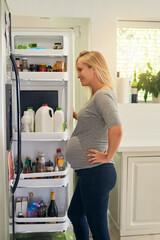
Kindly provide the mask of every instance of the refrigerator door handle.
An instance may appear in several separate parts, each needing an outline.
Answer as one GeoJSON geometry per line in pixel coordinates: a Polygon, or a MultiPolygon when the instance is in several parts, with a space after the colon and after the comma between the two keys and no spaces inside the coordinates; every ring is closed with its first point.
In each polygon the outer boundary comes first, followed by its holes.
{"type": "Polygon", "coordinates": [[[14,184],[11,189],[12,189],[12,194],[14,194],[18,184],[20,176],[21,170],[21,115],[20,98],[20,84],[19,75],[16,63],[14,58],[11,52],[10,54],[10,58],[12,63],[16,78],[16,87],[17,109],[17,135],[18,133],[17,140],[17,151],[18,155],[17,160],[17,173],[16,178],[14,184]]]}

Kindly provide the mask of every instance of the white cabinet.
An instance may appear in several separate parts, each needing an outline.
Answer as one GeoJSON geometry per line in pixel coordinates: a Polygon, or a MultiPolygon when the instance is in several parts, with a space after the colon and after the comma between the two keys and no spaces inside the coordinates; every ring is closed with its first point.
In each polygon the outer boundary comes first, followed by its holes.
{"type": "MultiPolygon", "coordinates": [[[[27,58],[28,64],[37,64],[35,65],[44,64],[54,66],[57,61],[63,61],[65,66],[64,71],[44,72],[32,71],[26,72],[19,72],[20,79],[21,101],[21,112],[23,113],[26,107],[26,103],[24,104],[25,93],[28,98],[28,103],[32,97],[38,93],[42,94],[32,101],[37,108],[41,106],[37,105],[40,98],[46,96],[45,101],[48,101],[56,107],[61,107],[64,113],[65,123],[65,131],[61,133],[50,132],[46,133],[33,132],[29,133],[22,133],[22,160],[24,165],[25,157],[30,156],[31,160],[35,160],[39,152],[45,153],[46,161],[51,160],[53,163],[57,148],[61,148],[63,154],[65,155],[65,151],[66,145],[72,131],[72,113],[73,109],[72,104],[72,94],[73,71],[72,66],[73,62],[72,55],[72,30],[54,30],[42,32],[40,31],[18,31],[13,29],[12,38],[13,53],[15,58],[19,58],[21,63],[23,57],[27,58]],[[38,48],[29,48],[29,43],[36,43],[38,48]],[[54,49],[54,47],[57,43],[61,43],[61,49],[54,49]],[[26,46],[26,49],[18,49],[18,46],[26,46]],[[52,94],[49,100],[50,92],[52,94]]],[[[66,163],[66,167],[64,171],[45,173],[39,173],[21,174],[17,190],[16,188],[15,197],[29,196],[29,192],[33,192],[36,198],[40,200],[44,200],[45,204],[49,206],[50,198],[50,193],[54,191],[59,214],[57,218],[51,219],[53,218],[26,218],[20,219],[15,216],[15,230],[17,233],[22,232],[29,232],[66,231],[69,225],[69,221],[66,213],[69,202],[71,189],[71,173],[69,164],[66,163]]],[[[12,147],[14,160],[16,160],[17,152],[16,153],[17,136],[16,127],[17,121],[17,116],[15,86],[15,75],[13,71],[12,75],[13,85],[13,142],[12,147]]],[[[31,102],[27,104],[30,106],[31,102]]]]}
{"type": "Polygon", "coordinates": [[[160,174],[160,152],[117,152],[114,159],[117,172],[117,183],[110,195],[109,211],[109,215],[111,227],[112,231],[116,233],[117,239],[124,240],[139,240],[144,239],[148,240],[151,233],[154,240],[160,239],[160,174]]]}

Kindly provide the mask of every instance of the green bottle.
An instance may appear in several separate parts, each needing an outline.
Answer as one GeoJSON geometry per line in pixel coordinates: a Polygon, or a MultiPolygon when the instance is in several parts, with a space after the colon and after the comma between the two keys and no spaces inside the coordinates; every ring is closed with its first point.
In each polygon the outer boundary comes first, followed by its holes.
{"type": "Polygon", "coordinates": [[[138,103],[138,83],[136,79],[136,71],[134,71],[134,79],[132,83],[131,84],[131,103],[138,103]]]}
{"type": "Polygon", "coordinates": [[[55,200],[55,193],[53,192],[51,192],[51,199],[50,204],[48,210],[48,217],[58,217],[58,210],[55,200]]]}

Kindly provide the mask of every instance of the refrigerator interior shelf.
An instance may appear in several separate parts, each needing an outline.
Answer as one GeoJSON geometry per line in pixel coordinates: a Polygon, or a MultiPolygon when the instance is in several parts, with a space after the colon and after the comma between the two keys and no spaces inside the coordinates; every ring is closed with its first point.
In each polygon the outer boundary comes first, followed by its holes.
{"type": "MultiPolygon", "coordinates": [[[[37,223],[31,224],[32,223],[28,224],[17,224],[16,222],[15,226],[15,230],[17,233],[20,232],[29,232],[27,233],[32,232],[58,232],[67,231],[67,230],[69,226],[69,220],[66,220],[68,221],[58,223],[54,224],[56,223],[35,224],[37,223]]],[[[54,220],[55,222],[55,219],[54,220]]]]}
{"type": "MultiPolygon", "coordinates": [[[[51,80],[54,81],[54,80],[59,81],[67,81],[69,79],[68,76],[68,72],[19,72],[19,74],[20,80],[31,81],[37,80],[38,81],[46,80],[47,81],[51,80]]],[[[12,79],[15,80],[15,74],[16,73],[12,72],[12,79]]]]}
{"type": "Polygon", "coordinates": [[[26,178],[24,179],[20,179],[18,185],[19,188],[49,188],[54,186],[55,187],[66,187],[68,185],[69,181],[69,174],[65,175],[66,176],[62,176],[59,178],[45,178],[39,179],[41,178],[37,179],[29,179],[26,173],[26,178]]]}
{"type": "Polygon", "coordinates": [[[30,178],[32,179],[33,178],[40,178],[44,177],[42,178],[47,177],[45,178],[50,177],[56,176],[54,177],[62,176],[66,176],[69,172],[69,165],[67,162],[67,165],[64,171],[62,171],[54,172],[56,171],[52,172],[48,172],[32,173],[28,173],[24,174],[26,173],[21,173],[20,175],[20,179],[24,179],[28,178],[26,179],[30,178]]]}
{"type": "MultiPolygon", "coordinates": [[[[65,142],[69,137],[69,133],[67,128],[65,131],[66,132],[23,132],[21,133],[22,137],[22,141],[60,141],[64,140],[65,142]]],[[[17,132],[13,132],[13,140],[16,141],[17,141],[17,132]]]]}
{"type": "Polygon", "coordinates": [[[69,53],[64,49],[60,50],[50,49],[15,49],[12,51],[15,56],[44,56],[53,57],[51,56],[56,57],[62,57],[67,55],[69,53]]]}
{"type": "Polygon", "coordinates": [[[63,222],[67,221],[67,215],[66,215],[62,217],[47,217],[41,218],[43,217],[39,218],[41,217],[37,218],[39,217],[31,218],[21,218],[15,217],[15,222],[20,223],[45,223],[43,222],[48,223],[55,223],[55,224],[59,222],[63,222]]]}

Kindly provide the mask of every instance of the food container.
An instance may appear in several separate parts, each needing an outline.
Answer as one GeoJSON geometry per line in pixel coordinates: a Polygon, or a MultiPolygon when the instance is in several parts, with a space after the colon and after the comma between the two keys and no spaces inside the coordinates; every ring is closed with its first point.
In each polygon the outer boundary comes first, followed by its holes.
{"type": "Polygon", "coordinates": [[[39,64],[39,72],[46,72],[46,64],[39,64]]]}
{"type": "Polygon", "coordinates": [[[58,72],[64,72],[64,61],[56,61],[57,69],[58,72]]]}

